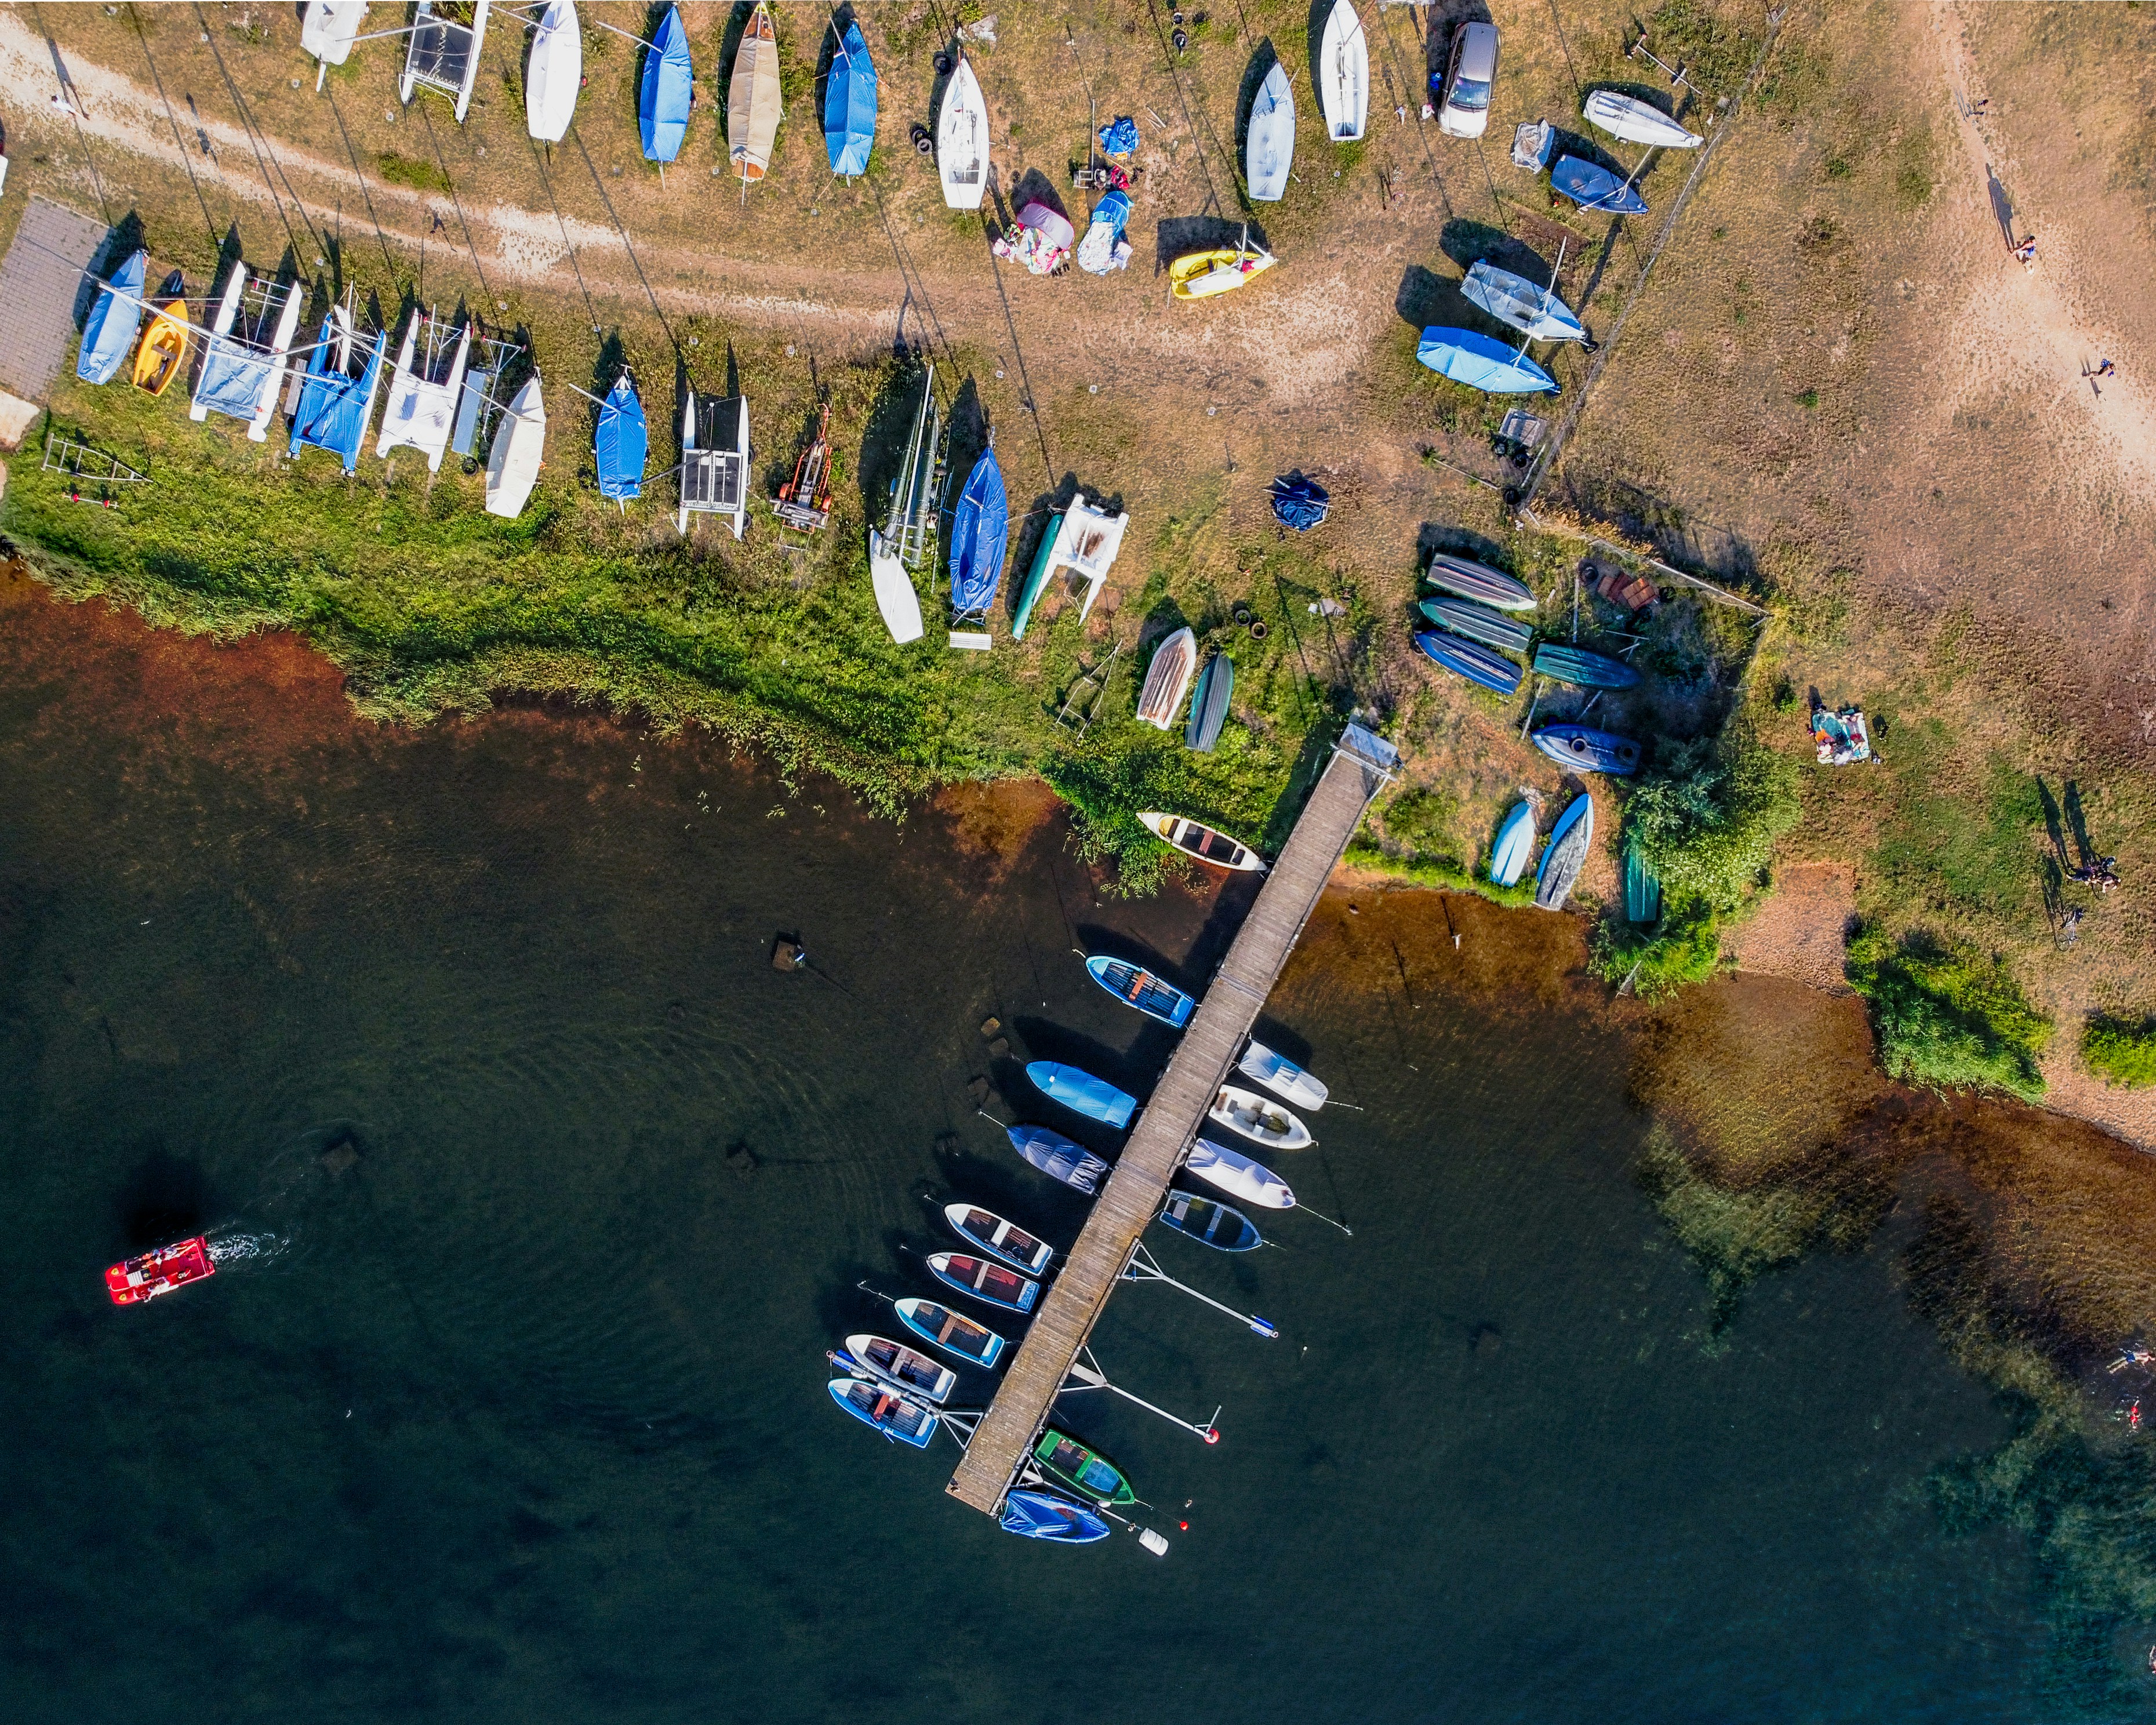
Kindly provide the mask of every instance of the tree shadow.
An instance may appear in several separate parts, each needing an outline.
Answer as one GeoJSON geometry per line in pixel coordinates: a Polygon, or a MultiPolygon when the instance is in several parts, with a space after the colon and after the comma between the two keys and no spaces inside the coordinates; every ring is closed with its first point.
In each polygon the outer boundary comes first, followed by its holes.
{"type": "Polygon", "coordinates": [[[1246,228],[1256,244],[1270,249],[1260,224],[1202,215],[1164,218],[1158,223],[1156,232],[1156,272],[1163,271],[1173,260],[1191,253],[1238,244],[1246,228]]]}
{"type": "Polygon", "coordinates": [[[911,361],[893,368],[867,413],[855,472],[866,524],[879,529],[888,514],[891,490],[901,476],[906,453],[920,404],[926,374],[925,367],[911,361]]]}
{"type": "Polygon", "coordinates": [[[1439,236],[1440,250],[1465,271],[1478,262],[1486,262],[1527,279],[1539,287],[1551,283],[1551,265],[1531,245],[1486,223],[1458,218],[1445,223],[1439,236]]]}
{"type": "Polygon", "coordinates": [[[1504,547],[1499,542],[1471,529],[1453,523],[1423,522],[1419,528],[1417,544],[1418,563],[1425,567],[1432,556],[1440,552],[1471,559],[1503,572],[1509,567],[1504,547]]]}

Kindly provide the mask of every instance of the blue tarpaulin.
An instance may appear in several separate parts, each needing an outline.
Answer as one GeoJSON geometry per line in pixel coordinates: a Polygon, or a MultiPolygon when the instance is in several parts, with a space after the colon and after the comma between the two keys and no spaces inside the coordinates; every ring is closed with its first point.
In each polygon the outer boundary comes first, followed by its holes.
{"type": "Polygon", "coordinates": [[[1128,156],[1137,150],[1139,136],[1134,119],[1129,116],[1119,116],[1099,132],[1099,138],[1103,152],[1111,157],[1128,156]]]}
{"type": "Polygon", "coordinates": [[[619,502],[640,496],[648,445],[648,429],[644,413],[628,371],[624,368],[602,406],[595,433],[595,451],[600,494],[619,502]]]}
{"type": "Polygon", "coordinates": [[[1423,331],[1417,351],[1420,362],[1452,380],[1490,393],[1558,393],[1558,384],[1542,367],[1503,342],[1475,331],[1448,326],[1429,326],[1423,331]]]}
{"type": "Polygon", "coordinates": [[[639,115],[645,158],[660,163],[674,162],[682,145],[691,102],[693,73],[687,37],[678,8],[670,8],[644,60],[639,115]]]}
{"type": "Polygon", "coordinates": [[[295,456],[303,446],[319,448],[341,456],[346,474],[353,473],[365,434],[388,339],[386,331],[377,332],[362,376],[355,377],[337,366],[331,319],[326,318],[310,362],[293,425],[290,452],[295,456]]]}
{"type": "Polygon", "coordinates": [[[1004,565],[1008,525],[1008,501],[1004,480],[992,449],[984,450],[968,476],[953,516],[951,560],[952,607],[959,614],[984,612],[993,601],[1004,565]]]}
{"type": "Polygon", "coordinates": [[[1299,473],[1276,479],[1270,490],[1273,511],[1278,521],[1299,531],[1311,530],[1325,520],[1329,506],[1329,492],[1299,473]]]}
{"type": "Polygon", "coordinates": [[[873,142],[878,106],[878,77],[858,23],[849,23],[828,74],[824,120],[828,152],[834,175],[855,176],[866,172],[873,142]]]}
{"type": "Polygon", "coordinates": [[[236,344],[229,337],[211,337],[195,396],[196,404],[241,419],[254,419],[270,382],[271,363],[269,357],[257,350],[236,344]]]}
{"type": "Polygon", "coordinates": [[[1649,205],[1636,188],[1602,167],[1568,155],[1558,159],[1550,170],[1552,188],[1584,208],[1620,214],[1647,214],[1649,205]]]}
{"type": "Polygon", "coordinates": [[[80,380],[97,386],[110,382],[119,372],[134,345],[142,317],[146,251],[134,251],[108,282],[101,283],[85,326],[76,372],[80,380]]]}

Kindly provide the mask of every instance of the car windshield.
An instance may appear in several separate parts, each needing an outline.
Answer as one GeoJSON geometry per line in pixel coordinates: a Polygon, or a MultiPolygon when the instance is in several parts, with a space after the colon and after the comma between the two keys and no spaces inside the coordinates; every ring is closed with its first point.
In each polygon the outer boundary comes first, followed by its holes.
{"type": "Polygon", "coordinates": [[[1488,108],[1491,100],[1492,86],[1490,81],[1463,78],[1456,81],[1450,105],[1458,109],[1470,110],[1481,110],[1488,108]]]}

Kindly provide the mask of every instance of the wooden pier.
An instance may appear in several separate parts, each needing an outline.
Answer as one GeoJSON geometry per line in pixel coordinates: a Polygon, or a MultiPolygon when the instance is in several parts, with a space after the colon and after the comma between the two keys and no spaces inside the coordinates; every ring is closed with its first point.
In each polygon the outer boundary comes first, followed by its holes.
{"type": "Polygon", "coordinates": [[[1140,1118],[1060,1275],[1054,1281],[947,1490],[968,1506],[992,1515],[998,1512],[1144,1230],[1158,1215],[1163,1199],[1329,878],[1369,803],[1398,765],[1394,750],[1361,726],[1352,725],[1332,757],[1140,1118]]]}

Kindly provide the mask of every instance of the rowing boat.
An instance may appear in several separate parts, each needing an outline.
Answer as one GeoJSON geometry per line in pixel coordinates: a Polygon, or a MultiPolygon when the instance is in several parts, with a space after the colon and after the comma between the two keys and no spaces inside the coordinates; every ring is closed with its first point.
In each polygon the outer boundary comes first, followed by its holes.
{"type": "Polygon", "coordinates": [[[1238,245],[1203,249],[1181,255],[1168,265],[1172,296],[1183,300],[1207,299],[1232,291],[1273,266],[1278,259],[1264,246],[1250,244],[1246,227],[1238,245]]]}
{"type": "Polygon", "coordinates": [[[1308,1127],[1289,1110],[1249,1090],[1224,1085],[1209,1111],[1209,1118],[1272,1149],[1290,1150],[1307,1147],[1313,1140],[1308,1127]]]}
{"type": "Polygon", "coordinates": [[[963,1255],[939,1252],[928,1255],[925,1260],[932,1273],[945,1282],[984,1301],[1022,1313],[1030,1312],[1039,1296],[1040,1284],[989,1260],[963,1255]]]}
{"type": "Polygon", "coordinates": [[[1092,956],[1086,959],[1088,972],[1103,988],[1128,1005],[1172,1027],[1180,1029],[1187,1023],[1195,1005],[1194,999],[1141,968],[1104,956],[1092,956]]]}
{"type": "Polygon", "coordinates": [[[1224,654],[1214,653],[1199,676],[1186,729],[1186,747],[1194,752],[1209,753],[1214,749],[1227,717],[1235,681],[1234,663],[1224,654]]]}
{"type": "Polygon", "coordinates": [[[1171,730],[1187,691],[1195,665],[1197,649],[1194,632],[1187,626],[1169,636],[1158,646],[1148,668],[1137,704],[1136,717],[1163,731],[1171,730]]]}
{"type": "Polygon", "coordinates": [[[1363,137],[1367,121],[1369,92],[1368,45],[1354,0],[1335,0],[1322,31],[1314,71],[1328,136],[1336,143],[1353,142],[1363,137]]]}
{"type": "Polygon", "coordinates": [[[1117,1129],[1127,1126],[1137,1105],[1133,1096],[1076,1067],[1057,1062],[1033,1061],[1025,1067],[1028,1077],[1042,1092],[1072,1111],[1117,1129]]]}
{"type": "Polygon", "coordinates": [[[1493,845],[1489,875],[1494,885],[1508,887],[1517,884],[1533,852],[1535,836],[1534,807],[1524,799],[1514,806],[1500,829],[1493,845]]]}
{"type": "Polygon", "coordinates": [[[1109,1170],[1106,1163],[1070,1139],[1043,1126],[1022,1125],[1007,1128],[1007,1134],[1014,1147],[1028,1163],[1087,1195],[1097,1193],[1099,1178],[1109,1170]]]}
{"type": "Polygon", "coordinates": [[[1516,692],[1523,675],[1517,663],[1492,649],[1443,632],[1425,630],[1414,634],[1415,646],[1435,663],[1477,685],[1506,696],[1516,692]]]}
{"type": "Polygon", "coordinates": [[[1239,1070],[1279,1096],[1315,1111],[1323,1107],[1330,1091],[1323,1082],[1279,1053],[1253,1040],[1249,1044],[1240,1060],[1239,1070]]]}
{"type": "Polygon", "coordinates": [[[1229,870],[1264,872],[1267,865],[1253,850],[1221,833],[1190,819],[1160,811],[1140,811],[1137,819],[1152,833],[1177,850],[1200,861],[1229,870]]]}
{"type": "Polygon", "coordinates": [[[947,1221],[963,1238],[998,1259],[1029,1275],[1040,1275],[1054,1255],[1053,1249],[1009,1221],[975,1205],[954,1202],[944,1207],[947,1221]]]}
{"type": "Polygon", "coordinates": [[[734,172],[745,183],[761,180],[767,172],[781,117],[781,82],[775,29],[767,5],[758,0],[739,40],[729,85],[726,110],[729,157],[734,172]]]}
{"type": "Polygon", "coordinates": [[[1532,611],[1537,608],[1535,595],[1523,583],[1484,564],[1442,551],[1433,555],[1424,578],[1433,585],[1506,611],[1532,611]]]}
{"type": "Polygon", "coordinates": [[[837,1363],[845,1367],[850,1360],[868,1374],[883,1379],[906,1394],[939,1405],[946,1402],[957,1382],[957,1373],[926,1355],[887,1338],[868,1333],[855,1333],[845,1337],[845,1354],[835,1357],[837,1363]]]}
{"type": "Polygon", "coordinates": [[[1111,1532],[1108,1523],[1096,1513],[1049,1492],[1030,1490],[1014,1490],[1006,1495],[998,1520],[1003,1530],[1026,1538],[1058,1543],[1087,1543],[1106,1538],[1111,1532]]]}
{"type": "Polygon", "coordinates": [[[185,299],[176,295],[157,304],[153,317],[137,351],[132,369],[133,384],[154,396],[161,396],[175,376],[183,368],[190,338],[191,321],[185,299]]]}
{"type": "Polygon", "coordinates": [[[1122,1506],[1137,1503],[1133,1489],[1122,1472],[1096,1451],[1051,1427],[1043,1433],[1034,1449],[1034,1461],[1044,1474],[1096,1502],[1122,1506]]]}
{"type": "Polygon", "coordinates": [[[1184,1165],[1188,1172],[1235,1197],[1264,1208],[1284,1209],[1294,1207],[1296,1201],[1292,1190],[1276,1173],[1242,1153],[1203,1137],[1193,1147],[1184,1165]]]}
{"type": "Polygon", "coordinates": [[[1584,794],[1577,797],[1559,817],[1553,830],[1538,871],[1535,902],[1539,908],[1561,910],[1587,860],[1594,834],[1593,798],[1584,794]]]}
{"type": "Polygon", "coordinates": [[[883,1434],[888,1440],[925,1450],[932,1438],[939,1417],[936,1410],[901,1394],[880,1380],[848,1376],[829,1379],[829,1392],[839,1407],[883,1434]]]}
{"type": "Polygon", "coordinates": [[[993,1368],[1008,1345],[1004,1338],[979,1323],[933,1301],[906,1296],[893,1302],[901,1322],[925,1340],[959,1358],[985,1368],[993,1368]]]}
{"type": "Polygon", "coordinates": [[[1535,673],[1576,686],[1611,690],[1630,688],[1640,681],[1640,674],[1630,665],[1603,655],[1560,644],[1544,642],[1535,649],[1532,663],[1535,673]]]}
{"type": "Polygon", "coordinates": [[[1477,603],[1454,598],[1440,598],[1420,601],[1417,608],[1428,621],[1452,633],[1504,652],[1526,652],[1532,639],[1532,627],[1477,603]]]}
{"type": "Polygon", "coordinates": [[[1636,772],[1641,759],[1640,745],[1633,739],[1578,724],[1558,724],[1532,732],[1530,740],[1548,757],[1578,770],[1625,776],[1636,772]]]}
{"type": "Polygon", "coordinates": [[[1241,1212],[1224,1203],[1185,1192],[1170,1191],[1159,1219],[1164,1225],[1203,1244],[1225,1251],[1238,1252],[1253,1250],[1265,1243],[1256,1227],[1241,1212]]]}
{"type": "Polygon", "coordinates": [[[1295,141],[1296,109],[1289,78],[1276,59],[1255,96],[1249,117],[1245,144],[1245,177],[1252,202],[1276,201],[1284,197],[1292,162],[1295,141]]]}

